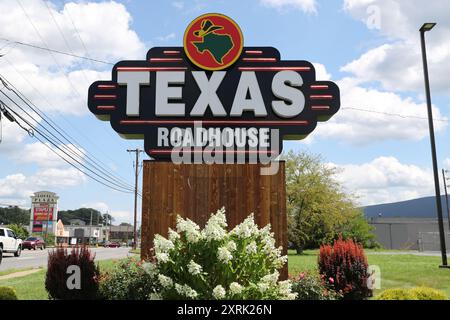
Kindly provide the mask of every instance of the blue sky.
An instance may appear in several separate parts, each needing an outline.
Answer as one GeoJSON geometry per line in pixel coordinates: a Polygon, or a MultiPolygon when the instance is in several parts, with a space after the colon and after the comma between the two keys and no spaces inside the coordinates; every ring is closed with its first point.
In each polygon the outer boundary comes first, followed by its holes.
{"type": "MultiPolygon", "coordinates": [[[[342,109],[330,122],[322,123],[305,141],[285,143],[285,149],[305,150],[322,155],[325,161],[339,170],[337,177],[349,191],[356,194],[361,205],[409,199],[434,194],[426,110],[423,98],[423,81],[418,28],[429,19],[438,21],[438,27],[427,35],[435,117],[442,121],[435,121],[439,167],[450,169],[450,151],[448,145],[448,122],[450,115],[448,88],[450,84],[450,41],[446,35],[450,27],[450,6],[447,1],[430,0],[425,8],[422,1],[378,0],[320,0],[188,1],[85,1],[3,0],[0,5],[0,39],[0,73],[11,82],[74,138],[86,153],[99,159],[107,170],[133,184],[133,160],[125,149],[143,147],[143,142],[123,140],[110,128],[109,123],[97,120],[86,108],[87,88],[92,81],[109,78],[111,66],[82,60],[16,45],[5,40],[20,41],[86,56],[114,63],[121,60],[144,58],[147,50],[154,46],[181,46],[184,29],[195,17],[208,12],[224,13],[234,19],[243,30],[245,46],[274,46],[280,51],[283,59],[308,60],[314,63],[319,77],[337,82],[341,89],[342,109]]],[[[113,191],[76,172],[38,143],[12,124],[3,121],[3,139],[0,145],[0,203],[28,206],[30,192],[48,190],[60,194],[60,209],[68,209],[89,206],[111,212],[117,221],[131,221],[134,196],[113,191]]]]}

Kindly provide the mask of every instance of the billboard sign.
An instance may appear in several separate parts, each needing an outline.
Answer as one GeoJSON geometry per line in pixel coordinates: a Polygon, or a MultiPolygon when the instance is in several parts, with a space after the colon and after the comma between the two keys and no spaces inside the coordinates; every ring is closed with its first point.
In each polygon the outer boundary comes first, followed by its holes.
{"type": "Polygon", "coordinates": [[[95,81],[89,88],[88,107],[99,119],[109,121],[113,129],[127,139],[144,139],[144,147],[148,155],[156,159],[173,159],[174,154],[192,157],[199,153],[221,158],[229,156],[276,156],[282,152],[282,140],[300,140],[309,135],[316,127],[318,122],[327,121],[340,109],[340,94],[338,86],[334,82],[317,79],[314,65],[305,60],[284,60],[276,48],[268,46],[246,47],[239,26],[230,18],[221,14],[205,14],[192,21],[186,29],[183,40],[183,47],[154,47],[149,50],[145,60],[121,61],[114,65],[110,80],[95,81]]]}

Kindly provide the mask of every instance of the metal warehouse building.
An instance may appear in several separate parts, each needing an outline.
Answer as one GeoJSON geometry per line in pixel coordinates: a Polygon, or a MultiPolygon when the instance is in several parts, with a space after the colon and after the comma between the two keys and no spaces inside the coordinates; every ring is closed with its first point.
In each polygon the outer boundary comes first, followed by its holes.
{"type": "MultiPolygon", "coordinates": [[[[431,251],[440,251],[439,241],[438,224],[437,219],[423,218],[388,218],[378,217],[376,218],[369,218],[369,224],[374,227],[373,233],[376,235],[376,240],[386,249],[408,250],[431,251]]],[[[446,232],[446,241],[447,249],[450,249],[450,236],[448,223],[444,220],[444,225],[446,232]]]]}

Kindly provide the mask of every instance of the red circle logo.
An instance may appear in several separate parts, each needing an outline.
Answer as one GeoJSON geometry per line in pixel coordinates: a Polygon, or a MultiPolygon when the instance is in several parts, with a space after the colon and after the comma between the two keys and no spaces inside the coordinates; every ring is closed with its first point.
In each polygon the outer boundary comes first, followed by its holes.
{"type": "Polygon", "coordinates": [[[232,65],[240,57],[243,47],[243,35],[238,25],[230,18],[222,14],[210,13],[198,17],[190,23],[185,32],[183,42],[185,52],[192,63],[201,68],[207,70],[222,70],[232,65]]]}

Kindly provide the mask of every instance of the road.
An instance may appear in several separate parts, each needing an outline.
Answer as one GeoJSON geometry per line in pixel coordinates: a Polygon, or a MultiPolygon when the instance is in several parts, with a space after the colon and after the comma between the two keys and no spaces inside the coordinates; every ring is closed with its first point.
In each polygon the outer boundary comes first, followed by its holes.
{"type": "MultiPolygon", "coordinates": [[[[3,271],[11,269],[18,269],[29,268],[46,267],[47,265],[48,251],[53,249],[47,249],[43,250],[23,250],[21,256],[17,258],[12,254],[4,253],[2,262],[0,266],[0,271],[3,271]]],[[[96,261],[102,260],[113,259],[119,259],[124,258],[133,254],[129,253],[130,248],[125,247],[123,248],[91,248],[92,252],[94,252],[96,261]]]]}

